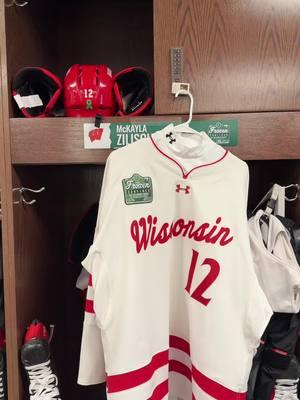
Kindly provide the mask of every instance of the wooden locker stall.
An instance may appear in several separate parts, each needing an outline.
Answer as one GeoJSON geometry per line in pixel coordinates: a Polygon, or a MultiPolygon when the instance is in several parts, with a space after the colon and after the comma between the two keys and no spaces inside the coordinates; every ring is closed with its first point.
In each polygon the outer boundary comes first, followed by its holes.
{"type": "Polygon", "coordinates": [[[68,248],[74,226],[82,214],[99,199],[102,177],[108,151],[88,152],[88,157],[83,153],[81,128],[81,135],[73,134],[79,120],[66,118],[35,119],[33,126],[36,136],[32,137],[34,146],[28,141],[21,151],[21,158],[27,153],[23,160],[13,161],[12,126],[19,121],[26,122],[15,130],[26,135],[32,130],[27,124],[28,120],[23,119],[11,98],[11,82],[17,71],[26,66],[44,66],[63,78],[69,67],[76,63],[108,64],[115,73],[128,66],[141,65],[153,72],[153,42],[152,1],[141,2],[136,0],[105,2],[91,1],[88,6],[80,0],[72,2],[64,1],[34,0],[24,7],[5,7],[5,0],[0,0],[1,49],[3,114],[3,129],[1,126],[1,142],[5,141],[4,156],[1,162],[5,168],[5,235],[6,302],[7,320],[6,324],[7,340],[9,398],[17,400],[29,397],[24,384],[24,376],[19,360],[19,353],[26,328],[34,317],[46,323],[55,325],[54,339],[51,346],[57,374],[59,379],[62,398],[85,399],[105,399],[105,387],[101,386],[83,388],[76,384],[84,306],[75,285],[77,272],[68,261],[68,248]],[[45,186],[46,190],[36,196],[37,202],[34,207],[13,203],[18,197],[17,191],[13,194],[12,189],[26,186],[35,189],[45,186]],[[45,122],[49,128],[39,125],[45,122]],[[131,19],[134,14],[140,18],[131,19]],[[51,124],[58,121],[58,127],[51,124]]]}
{"type": "MultiPolygon", "coordinates": [[[[170,46],[184,46],[184,79],[190,83],[195,99],[195,120],[238,120],[238,145],[230,150],[249,163],[251,177],[249,199],[250,209],[256,204],[274,182],[281,184],[300,183],[300,79],[300,7],[297,1],[281,2],[246,0],[182,0],[123,0],[102,1],[32,0],[24,7],[5,7],[5,0],[0,0],[0,59],[1,63],[0,128],[0,176],[3,219],[6,325],[8,368],[9,400],[27,400],[26,386],[19,361],[19,352],[26,327],[34,317],[56,326],[52,345],[53,355],[63,399],[79,400],[105,399],[105,387],[81,388],[76,382],[83,315],[83,305],[75,286],[76,272],[68,262],[68,245],[75,222],[99,197],[105,163],[110,150],[84,150],[82,142],[83,123],[93,120],[76,118],[51,118],[31,119],[21,118],[11,96],[11,82],[17,71],[24,66],[44,66],[63,78],[68,68],[75,63],[107,63],[115,73],[128,66],[141,65],[154,72],[155,94],[155,115],[132,118],[104,118],[107,122],[121,121],[137,122],[166,121],[179,122],[185,119],[189,104],[185,98],[174,100],[170,92],[170,46]],[[34,196],[38,201],[32,206],[13,203],[19,193],[13,193],[13,188],[26,187],[39,188],[45,186],[46,190],[34,196]]],[[[289,204],[288,215],[300,221],[300,201],[289,204]]]]}

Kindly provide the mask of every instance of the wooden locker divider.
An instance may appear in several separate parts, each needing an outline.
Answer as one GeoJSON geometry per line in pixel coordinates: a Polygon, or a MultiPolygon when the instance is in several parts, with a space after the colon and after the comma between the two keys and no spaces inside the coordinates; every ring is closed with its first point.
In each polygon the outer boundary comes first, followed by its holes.
{"type": "Polygon", "coordinates": [[[1,82],[0,103],[1,107],[0,111],[1,115],[0,120],[0,154],[1,158],[0,163],[0,177],[2,185],[1,189],[2,215],[3,264],[4,282],[5,318],[6,332],[6,347],[7,367],[8,393],[9,399],[16,400],[21,400],[20,394],[21,392],[20,387],[19,362],[17,340],[16,290],[15,261],[14,227],[13,222],[13,205],[12,182],[11,167],[10,144],[8,97],[7,96],[8,91],[6,53],[5,18],[4,1],[0,1],[0,42],[1,82]]]}

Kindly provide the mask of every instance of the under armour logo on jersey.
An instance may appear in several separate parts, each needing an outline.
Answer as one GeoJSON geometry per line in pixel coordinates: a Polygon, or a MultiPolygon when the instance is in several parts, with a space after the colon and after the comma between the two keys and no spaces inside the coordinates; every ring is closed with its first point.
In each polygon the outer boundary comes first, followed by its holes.
{"type": "Polygon", "coordinates": [[[177,139],[173,138],[173,133],[171,132],[168,134],[166,134],[166,137],[170,139],[169,142],[171,144],[175,142],[177,141],[175,140],[177,139]]]}
{"type": "Polygon", "coordinates": [[[176,192],[179,193],[180,191],[184,191],[186,193],[184,194],[189,194],[190,192],[190,188],[191,190],[190,186],[181,187],[180,184],[177,184],[176,187],[176,192]]]}

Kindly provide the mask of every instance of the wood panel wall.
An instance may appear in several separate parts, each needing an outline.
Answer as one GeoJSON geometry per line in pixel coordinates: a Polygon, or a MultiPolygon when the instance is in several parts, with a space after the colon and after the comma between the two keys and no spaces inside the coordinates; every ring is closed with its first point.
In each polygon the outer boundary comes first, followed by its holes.
{"type": "Polygon", "coordinates": [[[184,113],[183,105],[173,99],[171,93],[170,64],[170,48],[179,46],[184,48],[184,66],[183,81],[191,83],[191,90],[195,98],[195,113],[203,113],[290,110],[300,110],[300,77],[299,73],[300,59],[300,2],[296,0],[283,1],[265,0],[183,0],[154,0],[155,80],[156,101],[155,105],[156,113],[161,114],[168,113],[173,114],[184,113]]]}
{"type": "Polygon", "coordinates": [[[88,5],[83,0],[68,1],[56,0],[56,7],[60,10],[56,17],[57,27],[58,58],[55,67],[58,74],[63,77],[70,66],[77,63],[88,64],[105,64],[109,66],[114,74],[125,68],[138,65],[146,68],[153,74],[153,0],[116,0],[105,2],[97,0],[89,0],[88,5]]]}

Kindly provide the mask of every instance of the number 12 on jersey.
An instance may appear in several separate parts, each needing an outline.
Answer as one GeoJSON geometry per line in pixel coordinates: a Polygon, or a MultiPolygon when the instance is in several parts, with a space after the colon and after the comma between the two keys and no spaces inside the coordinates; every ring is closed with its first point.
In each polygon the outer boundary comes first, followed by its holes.
{"type": "Polygon", "coordinates": [[[202,264],[198,264],[199,253],[193,249],[192,259],[190,265],[187,283],[185,289],[189,294],[192,298],[204,305],[207,306],[212,299],[204,297],[205,291],[214,283],[218,276],[220,272],[220,267],[219,263],[215,260],[210,258],[205,258],[202,264]],[[191,289],[194,279],[194,275],[197,267],[200,268],[204,266],[205,264],[211,268],[205,278],[199,283],[195,290],[191,294],[191,289]]]}
{"type": "Polygon", "coordinates": [[[92,98],[94,97],[94,93],[93,89],[84,89],[84,97],[87,98],[92,98]]]}

